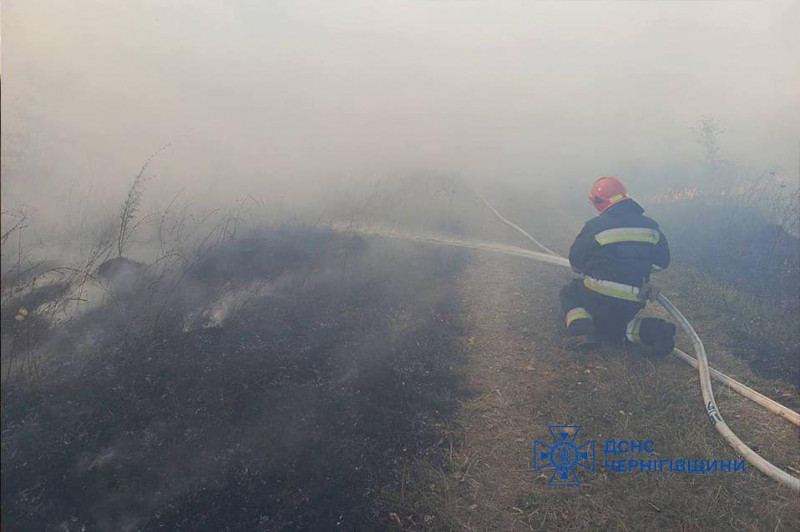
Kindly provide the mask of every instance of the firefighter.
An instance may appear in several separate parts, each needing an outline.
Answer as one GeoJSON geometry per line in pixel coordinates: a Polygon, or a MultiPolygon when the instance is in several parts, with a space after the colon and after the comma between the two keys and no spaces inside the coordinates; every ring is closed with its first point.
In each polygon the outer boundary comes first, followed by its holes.
{"type": "Polygon", "coordinates": [[[600,214],[587,222],[570,248],[569,259],[572,269],[583,277],[574,280],[562,289],[560,295],[567,328],[566,347],[574,350],[594,348],[601,342],[637,344],[646,353],[661,356],[668,354],[674,349],[675,326],[667,321],[655,318],[642,318],[636,316],[645,306],[648,299],[655,300],[658,291],[648,283],[652,272],[666,268],[670,261],[668,243],[656,222],[643,214],[643,208],[629,196],[623,183],[615,177],[601,177],[595,181],[588,200],[600,214]]]}

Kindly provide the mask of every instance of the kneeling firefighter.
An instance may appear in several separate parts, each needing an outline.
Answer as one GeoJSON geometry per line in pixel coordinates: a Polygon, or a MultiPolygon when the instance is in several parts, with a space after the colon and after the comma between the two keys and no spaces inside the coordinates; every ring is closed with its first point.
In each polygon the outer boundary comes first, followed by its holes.
{"type": "Polygon", "coordinates": [[[600,214],[586,223],[570,249],[569,260],[573,270],[583,276],[564,287],[560,294],[567,327],[566,347],[573,349],[585,349],[597,346],[600,341],[617,343],[626,341],[641,346],[646,353],[662,356],[674,350],[675,325],[661,319],[637,317],[638,312],[644,308],[647,300],[655,300],[658,291],[649,282],[651,272],[666,268],[670,260],[668,244],[657,223],[645,215],[642,207],[629,196],[622,182],[614,177],[601,177],[595,181],[589,198],[590,202],[600,214]]]}

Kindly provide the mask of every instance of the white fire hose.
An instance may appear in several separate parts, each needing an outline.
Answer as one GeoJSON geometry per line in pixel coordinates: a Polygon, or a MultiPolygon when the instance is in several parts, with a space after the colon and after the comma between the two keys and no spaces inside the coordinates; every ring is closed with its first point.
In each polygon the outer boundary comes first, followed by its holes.
{"type": "MultiPolygon", "coordinates": [[[[800,427],[800,414],[712,368],[709,368],[704,346],[691,325],[675,306],[661,293],[657,300],[683,328],[692,340],[698,358],[695,358],[677,348],[671,353],[698,369],[705,408],[710,419],[717,430],[742,457],[766,475],[800,493],[800,480],[777,467],[761,457],[740,440],[725,423],[715,403],[710,380],[712,378],[727,385],[736,392],[800,427]]],[[[334,229],[350,232],[416,241],[416,242],[493,252],[526,258],[563,267],[570,267],[568,260],[560,256],[542,244],[523,229],[505,218],[483,197],[479,195],[484,204],[502,221],[522,234],[547,253],[538,252],[516,246],[430,235],[419,235],[393,229],[372,226],[368,227],[356,227],[351,223],[344,225],[334,224],[334,229]]]]}

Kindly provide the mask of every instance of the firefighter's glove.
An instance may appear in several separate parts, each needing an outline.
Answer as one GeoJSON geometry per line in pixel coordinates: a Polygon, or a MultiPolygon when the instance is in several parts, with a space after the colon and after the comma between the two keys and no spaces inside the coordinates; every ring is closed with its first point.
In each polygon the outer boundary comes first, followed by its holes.
{"type": "Polygon", "coordinates": [[[639,298],[643,301],[649,301],[653,302],[656,301],[660,293],[660,289],[649,282],[645,282],[642,286],[639,291],[639,298]]]}

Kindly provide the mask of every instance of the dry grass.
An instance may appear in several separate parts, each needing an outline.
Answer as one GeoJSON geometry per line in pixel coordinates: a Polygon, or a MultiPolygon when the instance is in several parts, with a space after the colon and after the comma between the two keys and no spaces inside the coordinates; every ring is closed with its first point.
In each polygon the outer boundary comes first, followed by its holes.
{"type": "MultiPolygon", "coordinates": [[[[651,359],[610,347],[581,355],[562,351],[557,289],[570,278],[564,271],[515,259],[475,254],[462,282],[470,327],[462,342],[468,359],[462,375],[475,396],[465,402],[452,424],[443,428],[439,447],[410,469],[397,516],[404,529],[525,530],[551,529],[586,530],[608,529],[735,530],[794,530],[800,528],[800,504],[794,494],[749,467],[745,473],[696,474],[673,472],[649,473],[614,473],[603,466],[604,452],[605,439],[654,440],[656,454],[624,455],[633,459],[729,460],[738,458],[707,421],[695,370],[675,358],[651,359]],[[533,472],[533,440],[551,441],[548,425],[581,424],[580,442],[596,440],[596,472],[580,471],[581,487],[550,487],[547,483],[552,470],[533,472]]],[[[800,449],[796,427],[722,387],[715,386],[718,405],[729,426],[749,445],[780,467],[800,470],[800,449]]],[[[785,403],[797,395],[789,384],[758,377],[746,362],[723,347],[731,339],[719,337],[720,329],[706,326],[715,315],[698,318],[686,311],[705,341],[713,367],[785,403]]],[[[686,310],[695,310],[681,295],[681,285],[666,284],[667,295],[686,310]]],[[[664,315],[660,309],[648,309],[649,315],[664,315]]],[[[686,339],[681,339],[683,349],[692,352],[686,339]]]]}
{"type": "MultiPolygon", "coordinates": [[[[412,530],[655,529],[800,530],[800,504],[794,495],[756,472],[698,475],[686,473],[613,473],[603,467],[603,444],[606,439],[654,440],[657,458],[712,460],[737,458],[706,420],[695,370],[675,359],[654,360],[612,348],[577,355],[561,350],[561,318],[557,291],[570,277],[564,270],[519,259],[476,252],[458,282],[458,320],[467,325],[454,344],[465,354],[465,363],[449,367],[471,392],[453,417],[437,406],[432,427],[439,434],[421,452],[405,454],[386,466],[389,478],[397,467],[397,478],[380,489],[374,524],[412,530]],[[548,425],[581,424],[580,442],[596,440],[596,472],[578,471],[582,486],[565,488],[547,486],[551,470],[533,472],[533,441],[549,442],[548,425]]],[[[524,245],[517,234],[497,222],[468,191],[447,185],[430,185],[425,201],[413,205],[417,184],[399,191],[377,188],[357,216],[367,220],[384,218],[402,228],[431,227],[477,238],[524,245]],[[410,203],[400,210],[408,216],[387,216],[398,193],[410,203]]],[[[731,353],[720,309],[688,294],[685,286],[664,276],[666,293],[689,316],[705,342],[714,367],[785,403],[798,398],[791,385],[757,376],[748,363],[731,353]]],[[[778,466],[800,470],[797,429],[720,386],[715,386],[719,408],[734,432],[778,466]]],[[[158,225],[160,258],[155,264],[164,271],[193,269],[180,242],[204,256],[236,236],[240,210],[216,224],[218,215],[187,222],[187,214],[167,208],[158,225]],[[187,233],[190,225],[198,234],[187,233]]],[[[382,258],[357,272],[344,254],[331,298],[346,296],[369,276],[394,280],[393,271],[410,271],[424,280],[439,272],[442,282],[453,283],[450,267],[422,271],[413,253],[403,252],[382,258]]],[[[535,215],[539,225],[527,224],[532,233],[562,254],[581,222],[562,209],[539,205],[535,215]]],[[[405,330],[414,313],[395,313],[386,337],[409,337],[408,352],[420,353],[419,338],[405,330]]],[[[532,198],[509,197],[502,204],[505,215],[524,224],[531,219],[532,198]]],[[[401,295],[419,303],[436,295],[435,283],[404,288],[401,295]]],[[[364,315],[348,309],[347,318],[360,324],[364,315]]],[[[443,356],[439,344],[431,346],[431,359],[443,356]]],[[[451,380],[435,382],[437,390],[447,391],[451,380]]],[[[436,260],[449,265],[446,251],[436,260]]]]}

